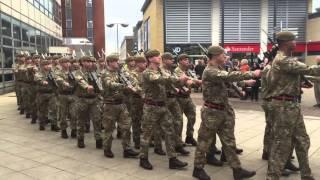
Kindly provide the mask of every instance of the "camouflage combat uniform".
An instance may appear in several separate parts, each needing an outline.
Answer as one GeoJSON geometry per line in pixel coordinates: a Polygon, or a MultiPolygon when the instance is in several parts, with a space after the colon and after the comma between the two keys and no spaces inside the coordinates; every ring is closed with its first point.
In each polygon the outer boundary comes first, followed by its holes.
{"type": "Polygon", "coordinates": [[[283,52],[278,51],[277,55],[273,61],[270,71],[270,83],[268,83],[269,88],[266,98],[270,98],[272,99],[270,103],[273,108],[272,115],[274,123],[273,122],[272,132],[273,138],[269,157],[267,179],[272,180],[276,180],[280,178],[282,170],[290,155],[292,147],[294,144],[300,167],[301,179],[313,179],[308,158],[308,152],[310,145],[310,139],[307,133],[301,111],[300,105],[297,100],[300,93],[301,75],[311,75],[320,76],[320,66],[315,65],[310,67],[300,62],[295,58],[286,56],[283,52]]]}
{"type": "Polygon", "coordinates": [[[198,144],[195,153],[195,157],[194,164],[195,168],[203,168],[206,162],[206,154],[213,137],[218,134],[225,152],[227,160],[230,166],[235,169],[241,168],[241,164],[239,159],[236,153],[236,145],[234,133],[235,119],[235,115],[233,109],[229,103],[227,95],[227,91],[226,82],[231,82],[244,80],[253,78],[253,75],[250,73],[243,74],[243,73],[236,71],[228,73],[222,68],[216,65],[208,65],[204,71],[202,80],[204,105],[201,110],[201,119],[202,119],[199,131],[198,132],[198,144]]]}

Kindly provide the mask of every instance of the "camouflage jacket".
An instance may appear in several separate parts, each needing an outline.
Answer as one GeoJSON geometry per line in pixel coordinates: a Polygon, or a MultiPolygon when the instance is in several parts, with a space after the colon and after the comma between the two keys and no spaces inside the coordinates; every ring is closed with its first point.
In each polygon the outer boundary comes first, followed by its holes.
{"type": "Polygon", "coordinates": [[[37,90],[38,92],[47,93],[52,93],[54,89],[54,85],[49,82],[48,79],[48,72],[42,71],[37,71],[35,74],[34,79],[37,86],[37,90]],[[46,81],[49,83],[46,85],[44,85],[43,82],[46,81]]]}
{"type": "MultiPolygon", "coordinates": [[[[176,66],[175,72],[174,70],[175,75],[179,77],[183,74],[184,74],[189,77],[189,79],[193,80],[194,81],[198,79],[189,75],[191,74],[187,72],[189,71],[187,70],[183,70],[183,68],[181,68],[180,64],[177,68],[176,66]]],[[[185,90],[184,90],[183,89],[183,85],[181,83],[178,87],[179,89],[184,91],[181,92],[189,93],[188,94],[192,93],[191,92],[191,87],[187,87],[189,88],[188,92],[185,92],[185,90]]]]}
{"type": "Polygon", "coordinates": [[[142,76],[143,72],[140,72],[136,70],[135,70],[130,73],[133,83],[133,85],[136,91],[135,94],[141,97],[143,97],[142,82],[142,76]]]}
{"type": "Polygon", "coordinates": [[[24,72],[26,73],[21,75],[25,76],[24,79],[24,81],[31,84],[35,82],[35,76],[36,72],[40,71],[39,70],[37,66],[36,65],[28,64],[29,65],[25,65],[26,71],[24,72]]]}
{"type": "Polygon", "coordinates": [[[60,70],[55,71],[55,74],[56,82],[58,86],[58,93],[62,93],[60,94],[67,93],[73,93],[75,85],[75,77],[75,73],[74,73],[71,75],[69,71],[65,71],[62,69],[60,70]],[[69,86],[65,86],[65,83],[69,83],[69,86]],[[72,79],[73,77],[74,79],[72,79]]]}
{"type": "Polygon", "coordinates": [[[269,81],[271,80],[268,81],[268,77],[270,80],[270,76],[267,76],[270,74],[268,73],[271,68],[271,66],[269,63],[268,66],[267,64],[261,72],[261,94],[262,98],[266,98],[267,94],[268,82],[271,82],[269,81]]]}
{"type": "MultiPolygon", "coordinates": [[[[166,91],[167,95],[176,95],[178,92],[179,87],[180,87],[184,84],[179,84],[181,83],[177,84],[180,86],[177,86],[171,83],[172,84],[167,84],[166,87],[166,91]]],[[[177,76],[174,71],[171,70],[164,67],[162,67],[161,70],[162,72],[167,74],[168,76],[177,77],[177,76]]]]}
{"type": "Polygon", "coordinates": [[[305,75],[318,76],[320,75],[320,66],[318,65],[309,66],[297,60],[297,58],[285,56],[284,52],[278,51],[277,55],[273,61],[272,66],[269,72],[270,74],[270,83],[268,83],[268,91],[266,97],[269,98],[282,95],[297,96],[301,95],[301,75],[305,75]]]}
{"type": "Polygon", "coordinates": [[[95,93],[88,93],[87,89],[90,84],[89,85],[88,76],[88,72],[81,69],[77,70],[76,70],[74,74],[75,74],[75,88],[74,92],[76,96],[81,97],[88,97],[93,98],[91,97],[96,97],[99,95],[95,93]]]}
{"type": "Polygon", "coordinates": [[[123,92],[125,88],[125,85],[120,82],[119,74],[118,71],[108,71],[108,73],[104,73],[102,76],[102,84],[104,91],[102,94],[103,98],[106,100],[123,100],[124,94],[123,92]]]}
{"type": "Polygon", "coordinates": [[[162,102],[166,101],[167,97],[166,90],[166,86],[171,83],[175,84],[179,84],[179,79],[175,77],[171,76],[166,73],[162,72],[159,68],[159,70],[154,70],[150,68],[148,68],[143,72],[142,77],[143,89],[145,97],[145,99],[150,99],[154,101],[162,101],[162,102]]]}
{"type": "Polygon", "coordinates": [[[220,67],[217,65],[208,65],[205,69],[203,73],[202,79],[203,93],[203,98],[205,102],[228,105],[228,96],[227,83],[231,82],[235,82],[250,79],[254,78],[252,72],[249,72],[243,73],[239,71],[235,71],[229,72],[225,71],[225,69],[220,67]]]}

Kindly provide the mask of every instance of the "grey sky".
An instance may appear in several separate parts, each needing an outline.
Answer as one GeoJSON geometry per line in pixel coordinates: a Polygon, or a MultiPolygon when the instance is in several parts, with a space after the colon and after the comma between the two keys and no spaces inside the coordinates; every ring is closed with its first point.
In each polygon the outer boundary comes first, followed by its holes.
{"type": "MultiPolygon", "coordinates": [[[[124,36],[127,35],[133,35],[132,28],[136,25],[137,21],[141,20],[142,18],[142,13],[140,10],[144,2],[144,0],[105,0],[105,18],[106,24],[119,22],[122,23],[126,23],[130,25],[126,28],[123,28],[119,26],[119,46],[120,46],[124,36]]],[[[109,54],[113,52],[116,52],[116,27],[114,26],[115,27],[111,28],[106,27],[106,53],[109,54]]]]}

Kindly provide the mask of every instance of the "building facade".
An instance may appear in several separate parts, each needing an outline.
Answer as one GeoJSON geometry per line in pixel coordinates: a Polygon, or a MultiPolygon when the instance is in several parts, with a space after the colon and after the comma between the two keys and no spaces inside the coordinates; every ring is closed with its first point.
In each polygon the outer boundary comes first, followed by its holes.
{"type": "Polygon", "coordinates": [[[125,36],[124,39],[121,44],[120,49],[120,61],[123,62],[124,62],[124,60],[130,56],[134,56],[134,36],[125,36]]]}
{"type": "MultiPolygon", "coordinates": [[[[96,58],[98,56],[97,52],[105,48],[105,38],[104,7],[104,0],[61,0],[62,12],[62,19],[63,37],[68,39],[71,38],[87,38],[89,43],[93,44],[93,51],[96,58]]],[[[70,41],[66,40],[66,42],[72,42],[70,39],[70,41]]],[[[72,44],[66,44],[67,46],[72,44]]]]}
{"type": "Polygon", "coordinates": [[[62,42],[61,13],[61,0],[0,0],[0,28],[1,26],[0,35],[1,42],[0,51],[0,93],[12,90],[14,84],[13,79],[12,67],[14,63],[15,56],[22,51],[27,51],[31,54],[35,53],[36,49],[40,53],[47,53],[50,46],[60,46],[62,42]]]}
{"type": "MultiPolygon", "coordinates": [[[[307,40],[308,9],[312,0],[307,1],[295,0],[276,0],[274,5],[274,0],[146,0],[143,6],[142,11],[144,15],[142,26],[151,28],[144,28],[144,40],[148,46],[143,49],[156,48],[162,51],[168,51],[174,53],[178,53],[185,52],[192,55],[200,55],[201,51],[197,44],[199,43],[206,47],[213,44],[218,45],[223,43],[224,47],[233,57],[238,58],[248,57],[254,59],[263,52],[272,47],[268,39],[268,35],[272,39],[275,32],[288,30],[294,32],[297,36],[297,46],[296,55],[301,56],[306,56],[310,45],[307,40]]],[[[316,45],[320,42],[314,42],[316,45]]]]}

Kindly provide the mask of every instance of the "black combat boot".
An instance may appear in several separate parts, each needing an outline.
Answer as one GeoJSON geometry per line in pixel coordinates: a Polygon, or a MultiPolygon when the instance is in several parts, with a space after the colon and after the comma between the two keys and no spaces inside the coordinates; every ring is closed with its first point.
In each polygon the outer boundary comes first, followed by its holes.
{"type": "Polygon", "coordinates": [[[242,150],[244,149],[236,148],[235,152],[236,150],[236,154],[240,154],[244,151],[242,150]]]}
{"type": "Polygon", "coordinates": [[[221,154],[221,150],[220,150],[214,145],[211,150],[216,154],[219,154],[217,155],[221,154]]]}
{"type": "Polygon", "coordinates": [[[152,164],[149,162],[148,158],[140,158],[140,167],[141,167],[147,170],[152,170],[153,168],[152,164]]]}
{"type": "Polygon", "coordinates": [[[80,148],[85,148],[84,139],[83,138],[79,138],[78,141],[77,145],[79,149],[80,148]]]}
{"type": "Polygon", "coordinates": [[[110,158],[114,158],[114,155],[112,151],[110,150],[112,149],[105,149],[104,152],[104,156],[110,158]]]}
{"type": "Polygon", "coordinates": [[[26,118],[30,118],[31,116],[31,114],[30,113],[26,113],[26,118]]]}
{"type": "Polygon", "coordinates": [[[20,114],[24,114],[24,109],[20,109],[20,114]]]}
{"type": "Polygon", "coordinates": [[[234,180],[242,180],[244,178],[249,178],[255,176],[256,172],[254,171],[250,171],[240,168],[234,168],[233,170],[233,174],[234,180]]]}
{"type": "Polygon", "coordinates": [[[32,117],[31,124],[36,124],[36,122],[37,118],[32,117]]]}
{"type": "Polygon", "coordinates": [[[176,152],[181,154],[182,155],[187,156],[191,153],[182,147],[184,146],[180,146],[175,148],[176,152]]]}
{"type": "Polygon", "coordinates": [[[166,152],[163,152],[165,151],[161,148],[154,148],[154,153],[155,153],[161,156],[165,156],[166,154],[166,152]]]}
{"type": "Polygon", "coordinates": [[[45,126],[41,125],[40,124],[39,129],[40,131],[44,131],[45,130],[45,126]]]}
{"type": "Polygon", "coordinates": [[[71,132],[71,138],[76,138],[77,136],[77,130],[76,129],[72,129],[71,132]]]}
{"type": "Polygon", "coordinates": [[[133,151],[135,150],[129,149],[127,149],[123,151],[123,157],[126,158],[136,158],[139,154],[140,153],[133,151]]]}
{"type": "Polygon", "coordinates": [[[59,132],[60,130],[60,128],[56,125],[51,125],[51,131],[59,132]]]}
{"type": "Polygon", "coordinates": [[[85,133],[90,133],[90,124],[86,124],[85,127],[85,133]]]}
{"type": "Polygon", "coordinates": [[[185,140],[186,145],[187,144],[191,144],[193,146],[197,146],[197,142],[193,137],[187,136],[185,140]]]}
{"type": "Polygon", "coordinates": [[[96,149],[102,149],[103,143],[102,139],[98,139],[97,141],[96,139],[96,149]]]}
{"type": "Polygon", "coordinates": [[[300,171],[300,168],[295,166],[290,160],[288,160],[285,166],[285,169],[295,172],[300,171]]]}
{"type": "Polygon", "coordinates": [[[207,163],[207,164],[220,167],[223,166],[223,162],[219,160],[216,158],[214,153],[207,153],[206,157],[207,163]]]}
{"type": "Polygon", "coordinates": [[[195,167],[193,171],[193,177],[198,178],[200,180],[211,180],[210,176],[207,174],[203,168],[197,168],[195,167]]]}
{"type": "Polygon", "coordinates": [[[268,152],[264,151],[263,150],[262,159],[263,160],[268,160],[269,159],[269,155],[268,152]]]}
{"type": "Polygon", "coordinates": [[[172,169],[180,169],[185,167],[189,164],[187,162],[183,162],[178,159],[175,157],[171,158],[169,160],[169,168],[172,169]]]}
{"type": "Polygon", "coordinates": [[[63,139],[67,139],[68,137],[67,131],[66,130],[62,130],[61,132],[61,136],[63,139]]]}

